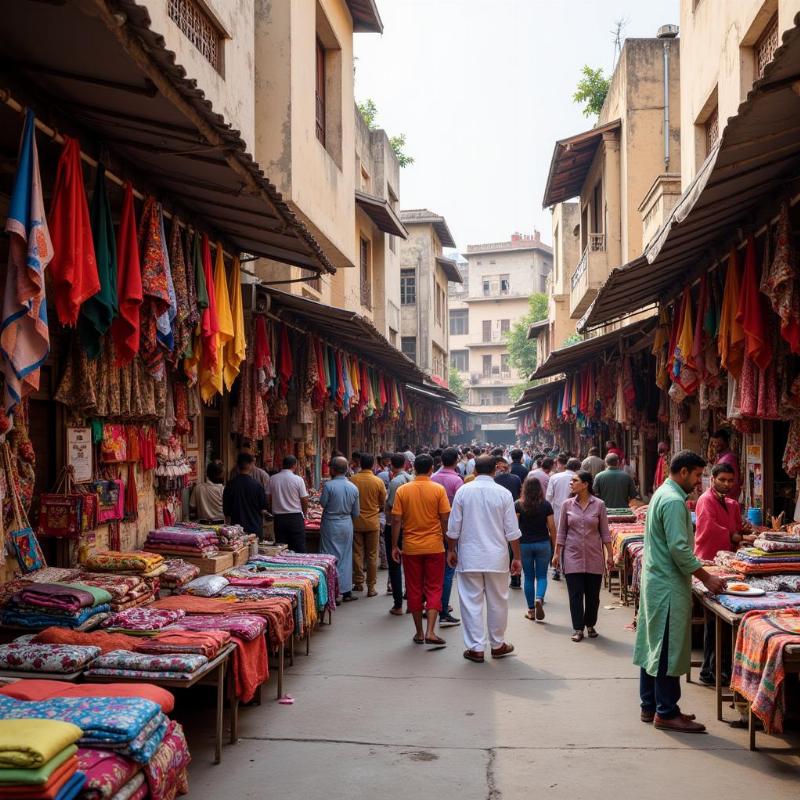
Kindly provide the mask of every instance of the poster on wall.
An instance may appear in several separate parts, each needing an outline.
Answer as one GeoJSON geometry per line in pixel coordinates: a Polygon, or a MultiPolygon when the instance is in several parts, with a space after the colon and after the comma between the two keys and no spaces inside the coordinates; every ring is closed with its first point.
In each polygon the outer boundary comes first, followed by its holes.
{"type": "Polygon", "coordinates": [[[746,460],[748,464],[762,464],[762,449],[760,444],[749,444],[746,448],[746,460]]]}
{"type": "Polygon", "coordinates": [[[87,427],[67,427],[67,464],[72,470],[74,483],[83,483],[91,481],[93,477],[93,453],[91,429],[87,427]]]}
{"type": "Polygon", "coordinates": [[[198,451],[186,451],[186,458],[191,471],[186,475],[188,483],[197,483],[199,476],[199,455],[198,451]]]}

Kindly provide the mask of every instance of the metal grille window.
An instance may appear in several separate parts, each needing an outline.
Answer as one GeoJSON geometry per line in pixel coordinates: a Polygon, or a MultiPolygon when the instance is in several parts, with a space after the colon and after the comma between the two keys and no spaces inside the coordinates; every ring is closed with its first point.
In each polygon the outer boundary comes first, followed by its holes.
{"type": "Polygon", "coordinates": [[[168,0],[168,15],[177,25],[183,33],[218,72],[222,72],[222,49],[223,36],[209,15],[196,0],[168,0]]]}
{"type": "Polygon", "coordinates": [[[416,363],[416,337],[401,337],[401,349],[404,355],[416,363]]]}
{"type": "Polygon", "coordinates": [[[460,372],[468,372],[468,350],[455,350],[450,352],[450,366],[459,371],[460,372]]]}
{"type": "Polygon", "coordinates": [[[415,270],[411,269],[403,269],[401,272],[401,305],[412,305],[416,304],[416,281],[415,270]]]}
{"type": "Polygon", "coordinates": [[[461,335],[468,334],[468,309],[451,309],[449,313],[450,319],[450,335],[461,335]]]}
{"type": "Polygon", "coordinates": [[[762,78],[766,67],[773,59],[775,52],[780,44],[780,40],[777,15],[775,15],[757,42],[754,49],[755,53],[757,78],[762,78]]]}
{"type": "Polygon", "coordinates": [[[318,139],[324,146],[326,142],[326,54],[325,49],[318,38],[316,44],[316,81],[315,94],[316,116],[316,135],[318,139]]]}
{"type": "Polygon", "coordinates": [[[361,304],[364,308],[372,309],[371,283],[369,256],[369,241],[360,237],[360,296],[361,304]]]}
{"type": "Polygon", "coordinates": [[[716,144],[719,137],[719,122],[718,107],[715,107],[706,121],[705,126],[706,150],[706,154],[710,153],[713,148],[716,144]]]}

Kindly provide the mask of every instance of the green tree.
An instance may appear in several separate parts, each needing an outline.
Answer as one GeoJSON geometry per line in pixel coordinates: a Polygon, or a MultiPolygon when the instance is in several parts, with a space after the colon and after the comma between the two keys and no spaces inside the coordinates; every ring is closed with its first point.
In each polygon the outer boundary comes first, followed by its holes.
{"type": "Polygon", "coordinates": [[[584,341],[584,338],[581,334],[575,333],[567,337],[561,347],[567,347],[584,341]]]}
{"type": "Polygon", "coordinates": [[[511,387],[509,393],[512,403],[516,401],[530,384],[528,378],[537,366],[537,352],[536,341],[527,339],[529,326],[533,323],[548,317],[549,297],[543,293],[534,293],[529,300],[529,309],[526,315],[517,321],[506,335],[510,366],[518,372],[521,382],[511,387]]]}
{"type": "MultiPolygon", "coordinates": [[[[400,167],[403,168],[414,163],[414,158],[406,153],[405,149],[406,145],[406,135],[403,133],[389,137],[389,143],[398,161],[400,167]]],[[[358,104],[358,108],[366,124],[370,130],[375,130],[380,127],[377,121],[378,111],[377,106],[371,98],[368,99],[358,104]]]]}
{"type": "Polygon", "coordinates": [[[577,85],[573,98],[574,102],[584,104],[583,113],[586,117],[598,117],[610,87],[610,78],[605,76],[602,68],[593,69],[587,65],[584,65],[581,72],[582,76],[577,85]]]}
{"type": "Polygon", "coordinates": [[[459,371],[451,366],[449,372],[449,388],[457,397],[460,402],[465,402],[467,398],[468,390],[459,371]]]}

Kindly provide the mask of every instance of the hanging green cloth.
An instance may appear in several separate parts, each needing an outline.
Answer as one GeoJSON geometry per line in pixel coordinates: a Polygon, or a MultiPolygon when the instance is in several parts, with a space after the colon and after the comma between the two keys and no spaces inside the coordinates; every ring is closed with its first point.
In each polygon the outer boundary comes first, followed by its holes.
{"type": "Polygon", "coordinates": [[[81,346],[90,359],[95,359],[100,355],[102,338],[109,329],[118,312],[117,283],[117,257],[115,235],[109,199],[106,189],[105,172],[103,164],[98,164],[95,187],[90,210],[90,221],[100,286],[100,290],[81,305],[78,327],[81,346]]]}

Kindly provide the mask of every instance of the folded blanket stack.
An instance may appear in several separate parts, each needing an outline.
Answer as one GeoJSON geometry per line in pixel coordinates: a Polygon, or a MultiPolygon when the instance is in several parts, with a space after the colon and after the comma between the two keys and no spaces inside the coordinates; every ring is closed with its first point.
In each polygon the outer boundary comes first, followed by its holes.
{"type": "Polygon", "coordinates": [[[180,608],[165,610],[157,609],[151,606],[147,607],[129,609],[112,615],[103,623],[103,628],[114,631],[136,635],[150,635],[180,620],[186,613],[180,608]]]}
{"type": "Polygon", "coordinates": [[[125,552],[108,550],[96,552],[90,555],[84,563],[84,567],[87,571],[137,575],[144,577],[158,577],[165,571],[164,564],[164,559],[161,554],[142,551],[133,551],[125,552]]]}
{"type": "Polygon", "coordinates": [[[756,610],[769,610],[800,606],[800,593],[776,592],[770,592],[759,596],[744,596],[723,594],[716,597],[717,601],[732,612],[738,614],[756,610]]]}
{"type": "Polygon", "coordinates": [[[336,557],[328,554],[304,553],[295,553],[291,551],[284,551],[276,555],[268,556],[256,556],[248,561],[247,567],[258,567],[259,563],[274,564],[281,564],[291,566],[308,567],[319,571],[324,577],[327,584],[327,602],[323,608],[331,611],[335,610],[335,599],[339,593],[338,582],[337,561],[336,557]]]}
{"type": "Polygon", "coordinates": [[[194,673],[209,661],[205,655],[181,653],[172,653],[165,655],[132,652],[124,650],[116,650],[102,655],[96,659],[91,668],[86,671],[85,676],[88,680],[94,677],[109,677],[134,678],[146,681],[158,679],[168,680],[192,680],[194,673]]]}
{"type": "Polygon", "coordinates": [[[0,798],[11,800],[70,800],[78,796],[84,785],[85,776],[79,769],[76,744],[82,736],[82,729],[74,724],[56,719],[22,719],[2,718],[0,722],[0,798]]]}
{"type": "Polygon", "coordinates": [[[80,576],[80,582],[86,585],[104,589],[111,595],[110,608],[112,612],[117,612],[151,603],[155,598],[152,586],[146,579],[136,575],[120,575],[111,573],[95,572],[83,572],[80,576]]]}
{"type": "Polygon", "coordinates": [[[3,624],[39,628],[53,625],[84,630],[94,628],[109,614],[111,595],[104,590],[78,583],[35,583],[26,584],[8,599],[3,609],[2,616],[3,624]]]}
{"type": "Polygon", "coordinates": [[[217,539],[217,544],[220,551],[237,551],[250,542],[251,538],[255,538],[245,533],[243,529],[240,525],[228,524],[211,524],[189,523],[181,523],[175,527],[187,530],[202,531],[210,531],[214,533],[217,539]]]}
{"type": "Polygon", "coordinates": [[[218,538],[214,531],[206,529],[190,529],[179,526],[166,526],[149,532],[145,545],[150,551],[166,555],[202,558],[207,557],[212,557],[218,554],[218,538]]]}
{"type": "Polygon", "coordinates": [[[612,539],[612,553],[615,565],[620,568],[624,561],[624,556],[625,550],[628,544],[634,542],[640,542],[644,540],[644,524],[633,523],[610,523],[609,527],[612,539]]]}
{"type": "Polygon", "coordinates": [[[57,697],[42,701],[22,701],[0,694],[0,718],[31,719],[55,719],[78,724],[82,732],[79,742],[82,746],[114,751],[130,758],[140,764],[146,764],[158,749],[167,732],[168,720],[157,703],[151,700],[135,697],[57,697]]]}
{"type": "Polygon", "coordinates": [[[174,592],[180,589],[186,585],[199,575],[200,571],[198,567],[178,558],[165,561],[166,570],[160,577],[161,587],[174,592]]]}
{"type": "Polygon", "coordinates": [[[758,538],[753,542],[753,547],[767,553],[787,553],[800,554],[800,537],[790,536],[768,532],[762,532],[758,538]]]}
{"type": "Polygon", "coordinates": [[[13,642],[0,645],[0,670],[18,672],[69,674],[79,672],[98,656],[101,652],[99,647],[64,644],[44,644],[29,642],[13,642]]]}
{"type": "Polygon", "coordinates": [[[731,568],[745,576],[756,575],[791,574],[800,573],[800,550],[770,552],[757,547],[740,548],[736,553],[735,557],[730,563],[731,568]]]}
{"type": "Polygon", "coordinates": [[[100,630],[88,632],[84,632],[56,627],[51,627],[45,629],[37,634],[30,640],[30,644],[71,645],[95,647],[100,650],[100,654],[119,649],[134,649],[139,642],[138,638],[119,633],[112,633],[100,630]]]}

